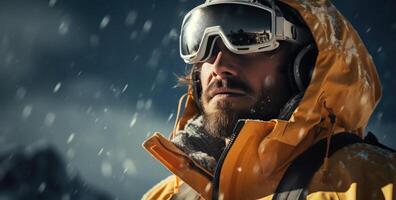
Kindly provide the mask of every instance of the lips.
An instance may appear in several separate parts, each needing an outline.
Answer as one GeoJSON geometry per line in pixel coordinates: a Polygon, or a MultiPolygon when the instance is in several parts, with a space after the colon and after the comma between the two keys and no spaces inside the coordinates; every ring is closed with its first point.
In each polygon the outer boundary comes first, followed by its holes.
{"type": "Polygon", "coordinates": [[[222,95],[220,96],[235,97],[242,96],[246,95],[246,93],[242,91],[233,89],[223,88],[218,88],[211,91],[210,99],[214,98],[216,96],[222,95]]]}

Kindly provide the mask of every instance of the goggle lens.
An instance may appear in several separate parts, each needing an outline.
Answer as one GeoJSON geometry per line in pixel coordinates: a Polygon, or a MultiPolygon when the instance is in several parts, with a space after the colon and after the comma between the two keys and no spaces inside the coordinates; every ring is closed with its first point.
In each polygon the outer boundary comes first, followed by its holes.
{"type": "MultiPolygon", "coordinates": [[[[182,27],[180,46],[182,55],[191,55],[197,53],[204,37],[205,31],[207,28],[214,27],[219,27],[226,38],[232,45],[241,47],[251,45],[264,44],[272,40],[274,36],[272,32],[273,22],[273,17],[271,12],[262,8],[249,5],[239,4],[230,4],[225,3],[221,4],[215,4],[199,8],[196,9],[187,16],[182,27]]],[[[206,44],[206,48],[210,48],[211,44],[206,44]]]]}

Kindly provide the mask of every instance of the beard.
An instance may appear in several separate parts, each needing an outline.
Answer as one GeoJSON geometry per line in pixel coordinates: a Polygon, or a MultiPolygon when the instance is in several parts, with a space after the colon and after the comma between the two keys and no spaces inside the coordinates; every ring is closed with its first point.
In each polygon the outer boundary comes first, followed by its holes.
{"type": "Polygon", "coordinates": [[[204,91],[201,97],[201,106],[203,109],[203,123],[205,131],[215,137],[222,138],[229,138],[233,134],[236,123],[241,119],[254,119],[267,120],[275,117],[276,115],[268,109],[270,102],[270,97],[261,92],[258,96],[256,101],[252,105],[237,109],[232,102],[226,100],[216,102],[216,109],[212,112],[208,112],[206,108],[209,101],[214,96],[212,93],[213,90],[222,87],[230,89],[235,89],[243,91],[247,94],[251,95],[255,92],[245,83],[235,78],[231,77],[230,78],[221,80],[217,80],[211,83],[208,87],[206,91],[204,91]]]}

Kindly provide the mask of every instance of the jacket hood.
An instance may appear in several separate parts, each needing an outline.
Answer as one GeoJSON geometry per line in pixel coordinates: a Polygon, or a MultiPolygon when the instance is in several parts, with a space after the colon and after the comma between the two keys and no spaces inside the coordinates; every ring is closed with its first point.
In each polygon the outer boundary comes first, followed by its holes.
{"type": "MultiPolygon", "coordinates": [[[[347,131],[363,137],[364,131],[370,117],[381,97],[381,87],[377,72],[371,56],[354,28],[328,0],[317,1],[311,0],[281,0],[299,13],[311,31],[319,51],[310,83],[301,101],[289,120],[285,121],[276,119],[270,121],[275,124],[273,129],[263,141],[260,147],[263,154],[277,154],[277,158],[268,164],[268,169],[274,169],[294,157],[293,154],[303,151],[317,141],[332,134],[330,129],[334,129],[334,133],[347,131]],[[279,149],[275,150],[271,143],[278,143],[279,149]],[[335,115],[335,123],[331,123],[330,115],[335,115]],[[282,146],[287,146],[290,151],[281,151],[282,146]],[[268,145],[270,150],[266,151],[268,145]]],[[[199,111],[194,102],[191,88],[189,88],[188,97],[183,115],[178,124],[177,129],[182,129],[187,121],[199,111]]]]}
{"type": "MultiPolygon", "coordinates": [[[[263,177],[270,177],[287,168],[294,159],[312,145],[321,139],[331,137],[331,135],[346,131],[363,137],[364,131],[370,117],[381,97],[381,87],[376,69],[371,56],[353,27],[328,0],[281,0],[299,13],[312,33],[318,49],[318,54],[310,83],[302,99],[288,121],[277,119],[267,121],[247,120],[240,134],[244,134],[243,131],[256,132],[251,134],[247,140],[258,140],[256,150],[263,177]]],[[[176,127],[176,132],[183,129],[187,121],[199,112],[194,102],[191,88],[189,88],[184,111],[176,127]]],[[[237,158],[237,152],[243,150],[241,146],[232,148],[228,154],[234,154],[237,158]],[[234,152],[233,148],[238,148],[234,152]]],[[[242,137],[237,139],[233,146],[241,144],[242,137]]],[[[227,166],[222,166],[222,173],[227,171],[227,166]]],[[[249,149],[254,142],[250,142],[249,149]]],[[[226,160],[224,165],[230,162],[226,160]]]]}

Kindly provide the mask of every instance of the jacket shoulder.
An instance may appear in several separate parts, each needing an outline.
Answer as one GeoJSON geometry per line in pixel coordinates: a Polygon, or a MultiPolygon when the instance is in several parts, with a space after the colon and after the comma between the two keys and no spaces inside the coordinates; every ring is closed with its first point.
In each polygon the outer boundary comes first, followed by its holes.
{"type": "Polygon", "coordinates": [[[396,154],[389,151],[373,145],[362,143],[356,143],[343,148],[336,152],[329,158],[328,169],[327,173],[324,172],[323,165],[315,174],[308,188],[308,199],[366,199],[392,199],[393,193],[393,186],[396,182],[396,154]]]}
{"type": "Polygon", "coordinates": [[[177,178],[175,175],[171,175],[155,185],[148,191],[143,195],[142,200],[169,200],[175,193],[175,189],[178,184],[177,182],[178,182],[177,178]]]}

